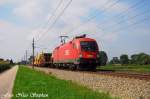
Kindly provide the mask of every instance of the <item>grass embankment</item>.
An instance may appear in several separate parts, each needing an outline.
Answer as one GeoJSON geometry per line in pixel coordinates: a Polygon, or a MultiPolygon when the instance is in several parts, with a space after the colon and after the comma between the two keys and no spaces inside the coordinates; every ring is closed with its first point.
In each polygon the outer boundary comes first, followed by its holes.
{"type": "Polygon", "coordinates": [[[8,62],[1,61],[0,64],[0,73],[1,73],[10,68],[11,68],[12,64],[11,66],[8,62]]]}
{"type": "MultiPolygon", "coordinates": [[[[19,68],[15,82],[14,88],[13,91],[14,96],[13,99],[17,99],[16,98],[20,99],[24,97],[25,97],[28,99],[32,98],[33,94],[38,94],[38,95],[43,93],[44,94],[48,94],[44,96],[45,98],[50,99],[113,99],[107,94],[95,92],[87,88],[83,87],[71,82],[72,81],[67,81],[58,79],[51,75],[48,75],[44,73],[30,69],[26,67],[19,67],[19,68]],[[48,97],[46,96],[48,95],[48,97]]],[[[38,96],[34,95],[36,96],[34,98],[36,99],[38,96]]],[[[39,97],[42,98],[44,98],[43,97],[39,97]]]]}
{"type": "Polygon", "coordinates": [[[106,66],[102,66],[97,68],[99,70],[108,70],[113,71],[126,72],[131,72],[144,73],[150,73],[150,65],[123,65],[125,66],[118,65],[114,66],[116,65],[110,65],[106,66]]]}

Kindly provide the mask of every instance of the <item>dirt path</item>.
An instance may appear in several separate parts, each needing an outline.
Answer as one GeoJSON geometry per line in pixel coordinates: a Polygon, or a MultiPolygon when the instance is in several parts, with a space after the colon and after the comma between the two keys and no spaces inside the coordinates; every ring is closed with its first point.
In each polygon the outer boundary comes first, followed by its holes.
{"type": "Polygon", "coordinates": [[[1,74],[0,75],[0,99],[10,99],[11,95],[14,82],[18,68],[18,66],[15,66],[9,70],[6,71],[1,74]]]}

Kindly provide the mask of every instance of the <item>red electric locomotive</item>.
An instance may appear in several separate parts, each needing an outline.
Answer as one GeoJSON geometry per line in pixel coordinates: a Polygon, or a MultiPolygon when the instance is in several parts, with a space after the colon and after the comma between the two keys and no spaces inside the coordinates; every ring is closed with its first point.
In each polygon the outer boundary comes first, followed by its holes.
{"type": "Polygon", "coordinates": [[[61,45],[55,48],[52,54],[52,58],[54,66],[60,68],[66,68],[82,70],[94,70],[97,68],[95,67],[99,65],[98,57],[99,59],[99,49],[97,43],[94,39],[88,38],[86,38],[86,35],[82,35],[84,36],[79,36],[74,38],[73,40],[68,42],[68,43],[61,44],[61,45]]]}

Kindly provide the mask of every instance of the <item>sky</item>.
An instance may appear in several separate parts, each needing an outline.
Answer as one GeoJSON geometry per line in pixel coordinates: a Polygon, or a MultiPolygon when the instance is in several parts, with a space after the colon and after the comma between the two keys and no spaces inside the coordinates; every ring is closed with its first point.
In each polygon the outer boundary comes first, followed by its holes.
{"type": "Polygon", "coordinates": [[[0,57],[6,59],[12,59],[15,61],[20,61],[24,56],[27,49],[29,57],[32,53],[32,41],[35,37],[35,44],[36,48],[35,50],[36,54],[42,51],[47,52],[52,52],[54,48],[60,44],[60,40],[59,35],[65,35],[69,36],[68,41],[72,39],[75,36],[83,34],[87,34],[87,37],[96,39],[99,45],[99,49],[105,51],[110,59],[115,56],[119,57],[122,54],[126,54],[130,55],[142,52],[144,52],[150,55],[150,0],[71,0],[12,0],[0,0],[0,57]]]}

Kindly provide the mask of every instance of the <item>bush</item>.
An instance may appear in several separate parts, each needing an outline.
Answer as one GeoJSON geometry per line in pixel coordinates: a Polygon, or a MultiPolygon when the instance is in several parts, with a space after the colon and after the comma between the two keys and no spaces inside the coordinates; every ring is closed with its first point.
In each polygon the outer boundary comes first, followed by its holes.
{"type": "Polygon", "coordinates": [[[11,64],[0,64],[0,73],[10,68],[11,68],[11,64]]]}

